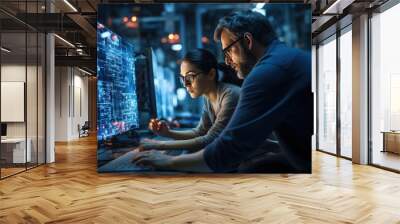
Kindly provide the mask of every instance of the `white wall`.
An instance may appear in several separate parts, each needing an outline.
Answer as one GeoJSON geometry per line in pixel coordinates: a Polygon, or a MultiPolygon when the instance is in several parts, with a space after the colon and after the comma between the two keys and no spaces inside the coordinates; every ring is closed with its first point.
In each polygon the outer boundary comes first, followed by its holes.
{"type": "Polygon", "coordinates": [[[68,141],[68,116],[69,118],[68,110],[69,104],[68,106],[69,95],[68,97],[69,80],[68,71],[69,71],[67,67],[56,67],[55,70],[55,141],[68,141]]]}
{"type": "Polygon", "coordinates": [[[80,75],[84,73],[80,73],[79,71],[79,75],[75,75],[77,70],[75,70],[74,80],[74,84],[75,88],[74,89],[74,103],[73,114],[72,127],[73,127],[72,131],[72,135],[74,136],[78,136],[78,130],[77,128],[78,124],[83,125],[85,121],[88,121],[88,78],[80,75]]]}
{"type": "Polygon", "coordinates": [[[70,67],[56,67],[55,100],[55,141],[68,141],[79,138],[78,124],[83,125],[85,121],[88,121],[88,78],[84,76],[84,73],[80,72],[78,69],[70,67]]]}

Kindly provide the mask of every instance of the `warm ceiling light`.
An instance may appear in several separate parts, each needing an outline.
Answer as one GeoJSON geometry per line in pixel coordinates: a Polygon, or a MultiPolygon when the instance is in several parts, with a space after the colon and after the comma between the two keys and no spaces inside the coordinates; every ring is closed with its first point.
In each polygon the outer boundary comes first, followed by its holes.
{"type": "Polygon", "coordinates": [[[78,12],[78,10],[67,0],[63,0],[65,4],[67,4],[73,11],[78,12]]]}
{"type": "Polygon", "coordinates": [[[322,14],[339,14],[343,13],[343,9],[347,7],[353,3],[355,1],[353,0],[337,0],[327,8],[322,14]]]}
{"type": "Polygon", "coordinates": [[[60,36],[56,34],[53,35],[62,41],[66,44],[73,48],[75,48],[75,45],[74,45],[65,39],[60,36]]]}
{"type": "Polygon", "coordinates": [[[137,22],[137,17],[136,16],[132,16],[131,19],[132,22],[137,22]]]}
{"type": "Polygon", "coordinates": [[[84,73],[90,76],[93,74],[89,72],[78,67],[78,71],[79,70],[84,73]]]}
{"type": "Polygon", "coordinates": [[[179,34],[170,33],[168,36],[168,39],[171,40],[179,40],[180,38],[179,34]]]}
{"type": "Polygon", "coordinates": [[[2,47],[0,48],[2,52],[3,51],[7,53],[10,53],[12,51],[6,48],[2,47]]]}

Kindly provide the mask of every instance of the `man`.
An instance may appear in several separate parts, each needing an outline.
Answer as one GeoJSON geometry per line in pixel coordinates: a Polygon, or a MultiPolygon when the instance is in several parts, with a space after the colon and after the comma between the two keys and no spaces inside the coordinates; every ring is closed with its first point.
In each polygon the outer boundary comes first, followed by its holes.
{"type": "Polygon", "coordinates": [[[313,99],[311,91],[311,55],[302,51],[286,47],[283,43],[279,42],[266,17],[258,13],[250,11],[243,11],[234,13],[220,20],[214,34],[214,39],[221,42],[225,58],[225,62],[236,70],[239,77],[244,79],[237,107],[229,123],[220,136],[204,149],[196,153],[173,157],[150,151],[138,154],[133,160],[139,165],[149,166],[159,169],[199,172],[233,172],[237,171],[241,163],[247,159],[264,141],[273,131],[277,137],[282,151],[278,157],[266,158],[258,164],[263,172],[268,172],[268,164],[274,164],[276,170],[282,163],[282,172],[293,173],[311,173],[311,139],[313,124],[313,99]]]}

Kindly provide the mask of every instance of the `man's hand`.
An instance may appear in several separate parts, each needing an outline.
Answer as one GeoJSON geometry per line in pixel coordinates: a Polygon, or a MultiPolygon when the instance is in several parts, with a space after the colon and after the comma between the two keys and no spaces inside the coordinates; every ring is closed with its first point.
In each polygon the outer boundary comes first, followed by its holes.
{"type": "Polygon", "coordinates": [[[172,160],[173,156],[166,155],[159,151],[153,150],[149,151],[146,151],[137,153],[134,157],[133,156],[132,162],[139,166],[148,167],[155,169],[162,170],[168,170],[172,169],[173,165],[172,160]]]}

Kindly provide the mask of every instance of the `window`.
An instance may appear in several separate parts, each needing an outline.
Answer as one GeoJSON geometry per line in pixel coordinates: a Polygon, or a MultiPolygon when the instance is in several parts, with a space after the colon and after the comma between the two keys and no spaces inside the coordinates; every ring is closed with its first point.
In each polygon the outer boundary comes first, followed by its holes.
{"type": "Polygon", "coordinates": [[[318,52],[318,122],[318,149],[324,151],[332,153],[336,153],[337,144],[336,139],[336,94],[336,75],[337,77],[336,68],[336,36],[334,35],[325,42],[319,45],[318,52]]]}
{"type": "Polygon", "coordinates": [[[351,26],[349,26],[343,30],[339,40],[340,42],[340,152],[341,156],[352,158],[352,35],[351,26]]]}
{"type": "Polygon", "coordinates": [[[372,151],[372,164],[379,165],[393,169],[400,170],[400,83],[400,64],[398,58],[400,47],[398,40],[400,39],[400,32],[396,28],[400,19],[400,4],[397,5],[379,14],[375,14],[371,19],[371,89],[370,108],[372,151]]]}

